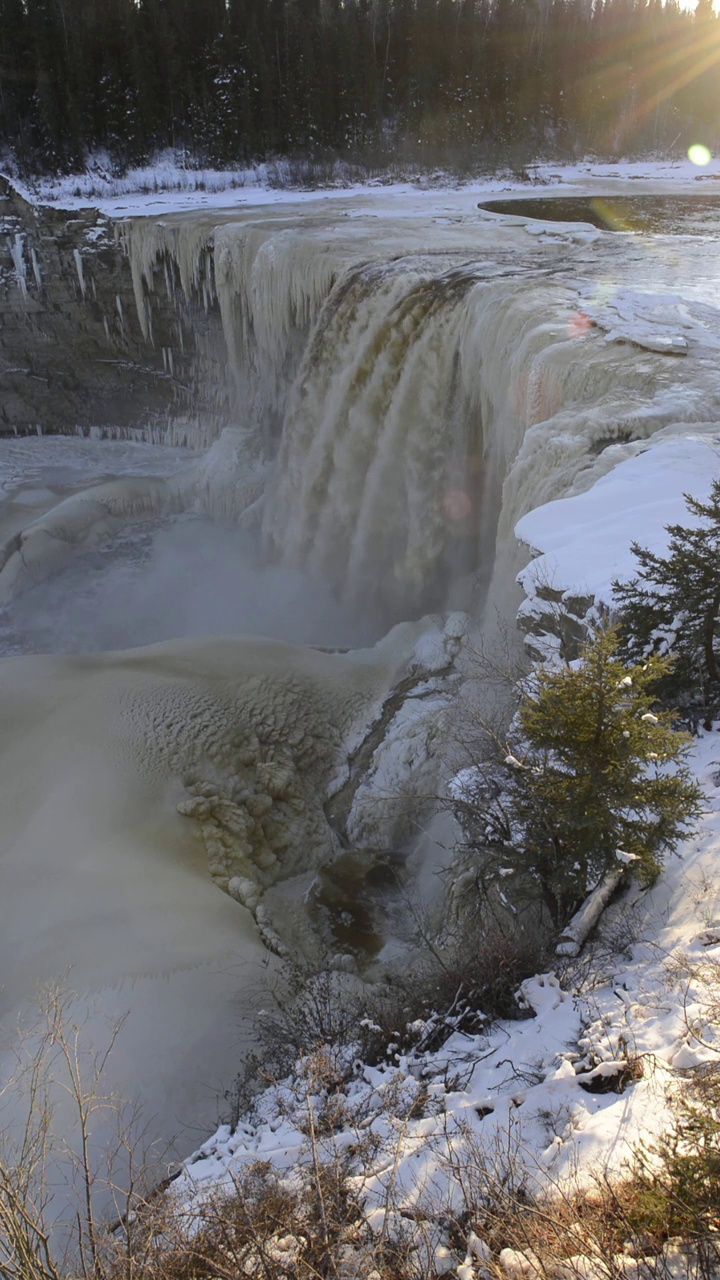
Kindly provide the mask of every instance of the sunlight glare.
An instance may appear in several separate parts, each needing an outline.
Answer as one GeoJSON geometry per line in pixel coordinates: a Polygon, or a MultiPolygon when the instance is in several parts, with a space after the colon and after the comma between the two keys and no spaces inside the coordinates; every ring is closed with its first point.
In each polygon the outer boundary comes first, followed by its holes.
{"type": "Polygon", "coordinates": [[[709,149],[702,144],[692,144],[688,150],[688,157],[692,163],[698,166],[705,166],[709,164],[712,159],[712,155],[709,149]]]}

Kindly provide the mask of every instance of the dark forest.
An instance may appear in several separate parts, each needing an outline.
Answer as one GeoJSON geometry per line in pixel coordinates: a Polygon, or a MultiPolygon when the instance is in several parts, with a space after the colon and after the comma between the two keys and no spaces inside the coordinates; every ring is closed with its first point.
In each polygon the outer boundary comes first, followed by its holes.
{"type": "Polygon", "coordinates": [[[566,159],[589,153],[604,156],[673,151],[699,141],[712,148],[720,131],[720,25],[709,0],[701,0],[694,12],[657,0],[347,0],[29,0],[0,0],[0,136],[22,174],[76,171],[101,149],[118,172],[170,146],[181,151],[189,164],[242,165],[281,156],[321,165],[340,159],[378,172],[393,164],[467,172],[508,164],[517,169],[539,157],[566,159]]]}

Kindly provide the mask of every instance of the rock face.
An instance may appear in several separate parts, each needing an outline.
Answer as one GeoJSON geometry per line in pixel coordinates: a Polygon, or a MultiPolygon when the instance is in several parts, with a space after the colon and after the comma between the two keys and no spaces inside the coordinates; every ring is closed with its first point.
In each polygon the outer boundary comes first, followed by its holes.
{"type": "Polygon", "coordinates": [[[530,593],[520,606],[517,619],[519,628],[524,634],[526,651],[533,661],[543,662],[555,656],[567,662],[576,660],[594,622],[597,618],[596,602],[593,596],[576,594],[543,582],[533,582],[531,591],[529,587],[532,578],[526,576],[525,586],[530,593]]]}
{"type": "Polygon", "coordinates": [[[93,208],[72,213],[32,205],[23,199],[5,178],[0,181],[0,433],[67,432],[98,427],[123,434],[128,428],[141,427],[146,436],[164,438],[169,420],[186,416],[192,403],[193,413],[216,412],[216,404],[206,405],[192,375],[196,345],[209,321],[158,301],[153,311],[154,332],[144,337],[138,320],[130,266],[112,222],[93,208]]]}

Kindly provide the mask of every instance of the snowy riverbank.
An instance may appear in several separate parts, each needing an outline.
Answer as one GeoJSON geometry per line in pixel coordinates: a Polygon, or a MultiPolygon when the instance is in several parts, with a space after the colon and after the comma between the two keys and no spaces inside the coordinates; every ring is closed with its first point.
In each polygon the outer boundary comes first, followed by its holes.
{"type": "MultiPolygon", "coordinates": [[[[710,1008],[713,996],[702,975],[720,963],[720,805],[717,798],[720,745],[717,727],[697,738],[691,766],[707,794],[708,808],[696,835],[667,864],[657,885],[649,891],[632,887],[608,913],[596,940],[581,958],[523,983],[522,998],[533,1016],[524,1021],[500,1021],[482,1035],[453,1034],[436,1052],[390,1053],[384,1066],[355,1063],[343,1091],[340,1123],[318,1140],[323,1159],[356,1149],[359,1133],[376,1156],[356,1161],[354,1184],[375,1232],[408,1231],[408,1221],[420,1222],[434,1268],[467,1279],[486,1274],[487,1246],[468,1231],[465,1255],[447,1236],[447,1208],[462,1204],[464,1175],[482,1150],[488,1158],[509,1160],[531,1189],[574,1188],[625,1174],[636,1150],[666,1132],[673,1116],[673,1101],[689,1069],[718,1059],[720,1032],[710,1008]]],[[[521,520],[518,532],[540,555],[522,575],[528,593],[551,571],[556,585],[607,596],[607,583],[633,569],[629,546],[636,539],[662,553],[665,547],[664,523],[684,515],[683,492],[706,496],[711,480],[720,474],[720,457],[706,441],[686,440],[650,446],[615,469],[584,494],[548,504],[521,520]]],[[[268,1089],[234,1130],[224,1125],[184,1167],[172,1193],[189,1212],[217,1192],[230,1192],[249,1165],[262,1160],[291,1180],[312,1155],[308,1134],[308,1107],[319,1112],[327,1101],[308,1061],[302,1061],[293,1075],[268,1089]]],[[[518,1259],[500,1258],[511,1275],[518,1259]]]]}
{"type": "Polygon", "coordinates": [[[164,212],[195,211],[331,201],[365,197],[374,207],[392,199],[393,207],[401,200],[406,214],[428,215],[428,206],[445,197],[468,204],[502,193],[531,196],[556,194],[586,195],[596,189],[608,194],[641,194],[720,193],[720,156],[699,167],[686,158],[606,161],[583,160],[572,164],[537,163],[519,173],[510,169],[464,181],[442,172],[420,174],[414,179],[399,181],[391,175],[359,182],[339,169],[337,183],[328,188],[301,189],[292,183],[292,169],[264,164],[247,169],[185,168],[172,153],[163,153],[153,164],[115,176],[108,164],[90,163],[85,172],[23,184],[12,179],[19,190],[30,200],[67,209],[79,209],[90,205],[113,217],[155,216],[164,212]]]}

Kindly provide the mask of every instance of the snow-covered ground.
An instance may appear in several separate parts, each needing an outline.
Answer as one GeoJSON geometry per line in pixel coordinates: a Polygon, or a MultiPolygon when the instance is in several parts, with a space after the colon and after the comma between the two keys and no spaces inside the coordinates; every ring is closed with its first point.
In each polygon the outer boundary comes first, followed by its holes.
{"type": "Polygon", "coordinates": [[[638,567],[631,550],[632,541],[651,548],[658,554],[666,554],[668,540],[665,527],[673,522],[694,527],[698,522],[685,505],[684,493],[706,502],[714,480],[720,476],[720,426],[717,434],[666,440],[660,443],[639,442],[626,448],[634,453],[601,478],[589,491],[544,505],[523,517],[516,527],[517,536],[537,554],[520,577],[530,605],[536,597],[538,587],[547,586],[573,596],[592,597],[606,605],[613,605],[611,582],[631,579],[638,567]]]}
{"type": "MultiPolygon", "coordinates": [[[[633,886],[603,922],[609,941],[594,959],[581,957],[562,982],[552,971],[524,982],[521,993],[533,1016],[524,1021],[498,1023],[483,1035],[453,1034],[439,1051],[407,1056],[390,1053],[387,1065],[371,1067],[358,1061],[345,1091],[346,1119],[322,1144],[327,1153],[346,1150],[362,1134],[378,1138],[378,1151],[357,1176],[371,1223],[380,1230],[388,1214],[406,1229],[410,1216],[459,1201],[462,1177],[481,1151],[490,1159],[509,1158],[526,1169],[530,1186],[583,1186],[601,1174],[620,1175],[640,1143],[650,1144],[669,1125],[671,1096],[686,1069],[719,1058],[720,1032],[708,1012],[709,993],[696,978],[698,964],[720,963],[720,807],[716,798],[720,772],[720,739],[716,728],[697,737],[691,764],[707,795],[707,811],[695,836],[670,858],[657,885],[649,891],[633,886]],[[630,1068],[621,1091],[593,1092],[587,1088],[597,1076],[612,1077],[630,1068]],[[415,1119],[410,1108],[423,1089],[425,1100],[415,1119]]],[[[713,478],[720,476],[720,453],[704,439],[648,444],[585,493],[542,506],[520,521],[518,535],[540,553],[522,576],[527,593],[549,578],[555,586],[608,597],[611,579],[631,573],[630,543],[636,539],[662,553],[666,545],[664,524],[687,516],[682,493],[706,496],[713,478]]],[[[231,1192],[241,1169],[260,1160],[287,1174],[308,1159],[307,1106],[322,1107],[322,1091],[304,1063],[295,1075],[263,1093],[254,1112],[234,1130],[224,1125],[186,1165],[173,1190],[182,1205],[192,1206],[217,1190],[231,1192]]],[[[482,1274],[482,1250],[470,1238],[465,1259],[448,1247],[439,1222],[434,1266],[468,1280],[482,1274]]]]}
{"type": "Polygon", "coordinates": [[[376,178],[364,183],[342,183],[327,189],[305,191],[271,185],[268,166],[237,170],[191,169],[181,167],[170,153],[146,168],[131,169],[121,177],[112,177],[108,168],[91,165],[85,173],[15,185],[30,199],[70,209],[91,205],[114,217],[154,216],[167,212],[312,203],[365,198],[370,208],[402,204],[404,216],[426,216],[434,200],[452,197],[454,207],[471,207],[479,200],[504,193],[532,196],[558,194],[583,196],[598,190],[606,194],[641,194],[650,188],[655,194],[689,192],[711,194],[720,192],[720,156],[699,167],[688,159],[600,162],[589,160],[563,165],[545,163],[529,166],[526,176],[507,171],[463,183],[444,173],[420,176],[416,182],[394,182],[376,178]]]}

